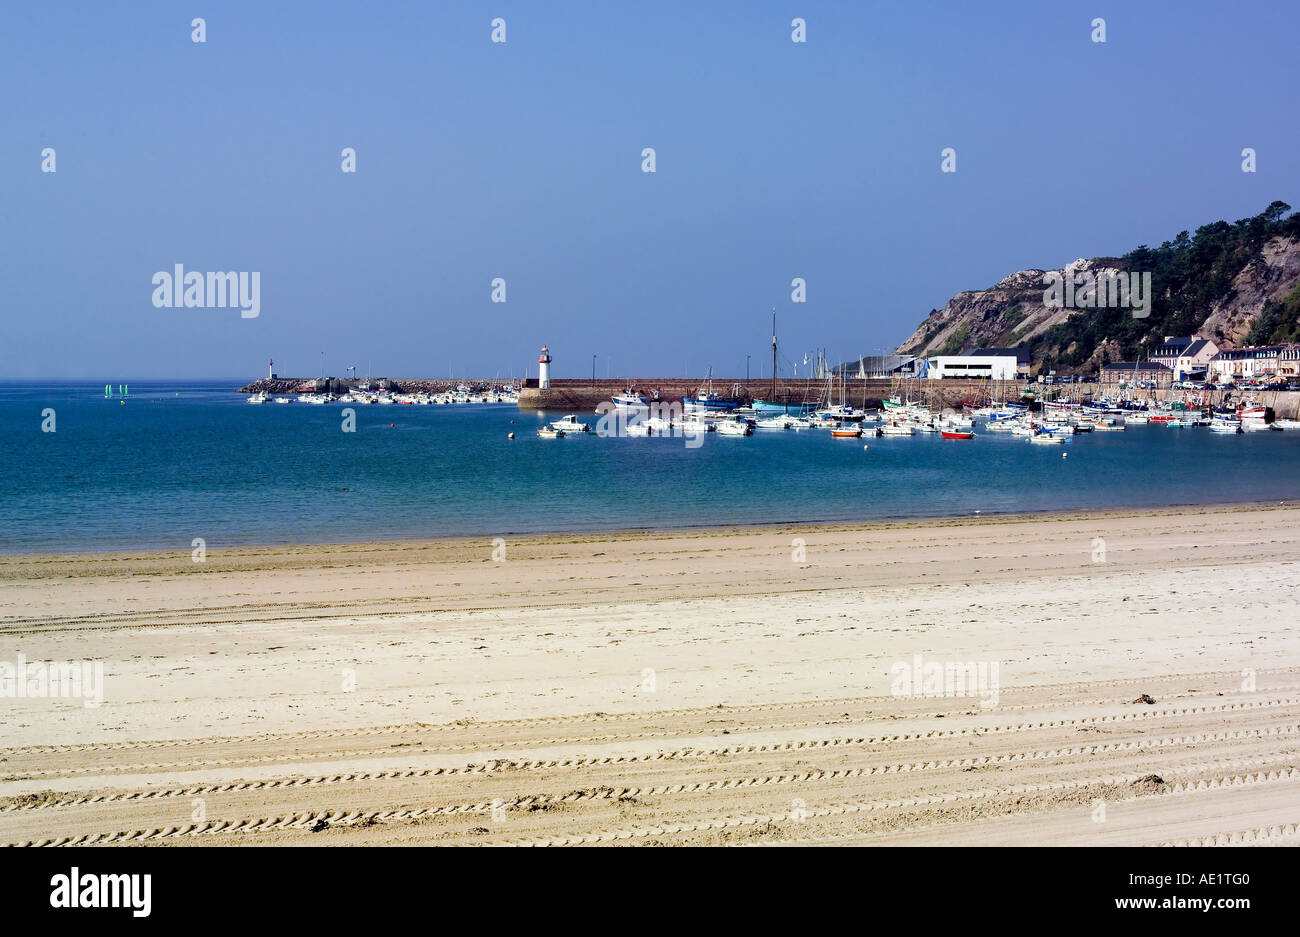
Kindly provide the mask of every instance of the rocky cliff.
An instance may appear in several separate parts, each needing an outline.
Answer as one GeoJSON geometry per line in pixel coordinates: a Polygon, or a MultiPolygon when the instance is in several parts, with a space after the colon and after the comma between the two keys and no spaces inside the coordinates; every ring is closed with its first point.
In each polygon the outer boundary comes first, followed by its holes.
{"type": "Polygon", "coordinates": [[[1276,201],[1260,215],[1231,224],[1220,221],[1199,228],[1194,236],[1184,232],[1157,248],[1139,247],[1120,258],[1080,259],[1056,271],[1029,269],[1013,273],[987,289],[961,292],[930,314],[898,348],[900,354],[950,354],[981,347],[1019,346],[1029,351],[1036,366],[1048,365],[1062,371],[1094,371],[1103,363],[1147,354],[1169,334],[1198,334],[1224,345],[1300,340],[1300,212],[1283,218],[1290,206],[1276,201]],[[1109,275],[1151,273],[1151,305],[1147,317],[1135,317],[1131,308],[1079,308],[1048,303],[1046,275],[1083,282],[1109,275]]]}

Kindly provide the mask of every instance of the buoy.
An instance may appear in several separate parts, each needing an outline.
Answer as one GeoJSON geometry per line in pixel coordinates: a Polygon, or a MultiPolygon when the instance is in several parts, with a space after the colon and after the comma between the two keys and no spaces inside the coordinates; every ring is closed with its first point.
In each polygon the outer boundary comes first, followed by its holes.
{"type": "Polygon", "coordinates": [[[508,438],[512,440],[515,438],[515,434],[511,431],[508,435],[508,438]]]}
{"type": "Polygon", "coordinates": [[[393,428],[395,425],[396,424],[390,423],[390,428],[393,428]]]}
{"type": "Polygon", "coordinates": [[[1063,451],[1062,456],[1063,460],[1064,459],[1068,458],[1068,453],[1064,453],[1063,451]]]}
{"type": "Polygon", "coordinates": [[[120,405],[125,405],[125,401],[123,400],[124,401],[119,401],[120,403],[120,405]]]}
{"type": "Polygon", "coordinates": [[[868,445],[864,444],[863,447],[864,450],[866,450],[869,448],[868,445]]]}

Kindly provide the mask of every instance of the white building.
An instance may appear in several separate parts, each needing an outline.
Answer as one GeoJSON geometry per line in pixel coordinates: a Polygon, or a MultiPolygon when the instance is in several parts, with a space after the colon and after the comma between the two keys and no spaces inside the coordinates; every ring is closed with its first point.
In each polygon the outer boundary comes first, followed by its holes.
{"type": "Polygon", "coordinates": [[[955,378],[979,378],[997,380],[1016,380],[1022,369],[1016,354],[998,355],[949,355],[932,357],[928,361],[928,376],[932,379],[955,378]]]}

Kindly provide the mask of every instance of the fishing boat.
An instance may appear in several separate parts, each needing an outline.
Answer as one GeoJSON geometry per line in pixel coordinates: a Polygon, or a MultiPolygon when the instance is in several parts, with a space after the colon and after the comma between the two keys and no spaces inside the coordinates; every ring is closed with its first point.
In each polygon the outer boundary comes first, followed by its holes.
{"type": "Polygon", "coordinates": [[[856,438],[862,436],[862,430],[860,426],[842,423],[837,426],[832,428],[830,436],[840,438],[856,438]]]}
{"type": "Polygon", "coordinates": [[[568,434],[583,434],[591,432],[590,426],[576,419],[576,415],[570,414],[557,421],[554,421],[550,424],[551,428],[561,431],[568,434]]]}
{"type": "Polygon", "coordinates": [[[941,435],[943,439],[973,439],[975,434],[972,432],[952,429],[941,429],[941,435]]]}
{"type": "Polygon", "coordinates": [[[278,396],[274,398],[274,403],[279,404],[286,404],[294,402],[293,398],[278,396]]]}
{"type": "Polygon", "coordinates": [[[1237,434],[1242,432],[1241,423],[1239,420],[1216,417],[1211,420],[1209,428],[1210,432],[1218,434],[1237,434]]]}
{"type": "Polygon", "coordinates": [[[617,412],[633,414],[648,411],[648,403],[644,397],[629,388],[625,393],[613,395],[611,399],[617,412]]]}
{"type": "Polygon", "coordinates": [[[1149,417],[1144,413],[1127,413],[1124,418],[1126,424],[1143,425],[1150,423],[1149,417]]]}
{"type": "Polygon", "coordinates": [[[681,397],[686,413],[729,413],[737,409],[743,402],[739,386],[733,386],[731,395],[724,395],[713,391],[712,370],[710,366],[706,379],[693,397],[681,397]]]}
{"type": "Polygon", "coordinates": [[[912,436],[914,432],[913,426],[906,424],[889,422],[883,425],[880,430],[881,436],[912,436]]]}
{"type": "Polygon", "coordinates": [[[1064,435],[1051,432],[1034,434],[1028,437],[1028,441],[1033,444],[1063,444],[1066,440],[1064,435]]]}
{"type": "Polygon", "coordinates": [[[755,422],[756,429],[773,430],[785,430],[791,428],[792,422],[789,417],[782,415],[759,418],[755,422]]]}
{"type": "Polygon", "coordinates": [[[1300,420],[1288,419],[1277,419],[1272,424],[1277,430],[1290,431],[1300,430],[1300,420]]]}
{"type": "Polygon", "coordinates": [[[268,395],[264,392],[258,392],[248,396],[246,403],[255,405],[267,403],[268,395]]]}
{"type": "Polygon", "coordinates": [[[553,439],[565,437],[565,432],[549,426],[545,426],[538,429],[537,434],[540,438],[547,439],[553,439]]]}

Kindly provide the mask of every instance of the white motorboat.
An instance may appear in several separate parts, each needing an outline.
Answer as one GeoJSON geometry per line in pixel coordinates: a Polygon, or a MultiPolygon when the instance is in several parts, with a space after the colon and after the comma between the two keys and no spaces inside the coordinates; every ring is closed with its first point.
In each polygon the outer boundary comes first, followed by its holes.
{"type": "Polygon", "coordinates": [[[258,392],[248,396],[246,403],[255,405],[267,403],[268,395],[264,392],[258,392]]]}
{"type": "Polygon", "coordinates": [[[1277,430],[1290,431],[1300,430],[1300,420],[1286,419],[1277,419],[1272,424],[1277,430]]]}
{"type": "Polygon", "coordinates": [[[716,424],[716,430],[719,435],[730,436],[747,436],[752,434],[754,430],[753,424],[746,420],[732,419],[718,421],[716,424]]]}
{"type": "Polygon", "coordinates": [[[288,404],[294,402],[293,398],[287,397],[281,397],[279,396],[274,398],[274,403],[279,404],[288,404]]]}
{"type": "Polygon", "coordinates": [[[589,425],[577,420],[575,414],[568,414],[560,420],[554,421],[550,424],[551,428],[565,432],[567,434],[584,434],[592,431],[589,425]]]}
{"type": "Polygon", "coordinates": [[[709,432],[714,431],[715,425],[706,420],[697,416],[687,415],[676,422],[683,434],[690,435],[696,435],[709,432]]]}
{"type": "Polygon", "coordinates": [[[1052,432],[1047,432],[1028,436],[1028,442],[1035,444],[1064,444],[1066,439],[1064,434],[1052,432]]]}
{"type": "Polygon", "coordinates": [[[883,425],[880,430],[881,436],[913,436],[914,430],[911,425],[891,422],[883,425]]]}
{"type": "Polygon", "coordinates": [[[565,437],[565,432],[548,426],[545,426],[538,429],[537,434],[540,438],[547,439],[553,439],[565,437]]]}
{"type": "Polygon", "coordinates": [[[790,417],[780,416],[775,416],[756,420],[755,425],[757,429],[774,430],[783,430],[791,428],[793,422],[790,417]]]}
{"type": "Polygon", "coordinates": [[[1220,418],[1215,418],[1211,420],[1209,428],[1210,432],[1221,434],[1237,434],[1242,432],[1241,422],[1237,420],[1232,420],[1220,418]]]}

